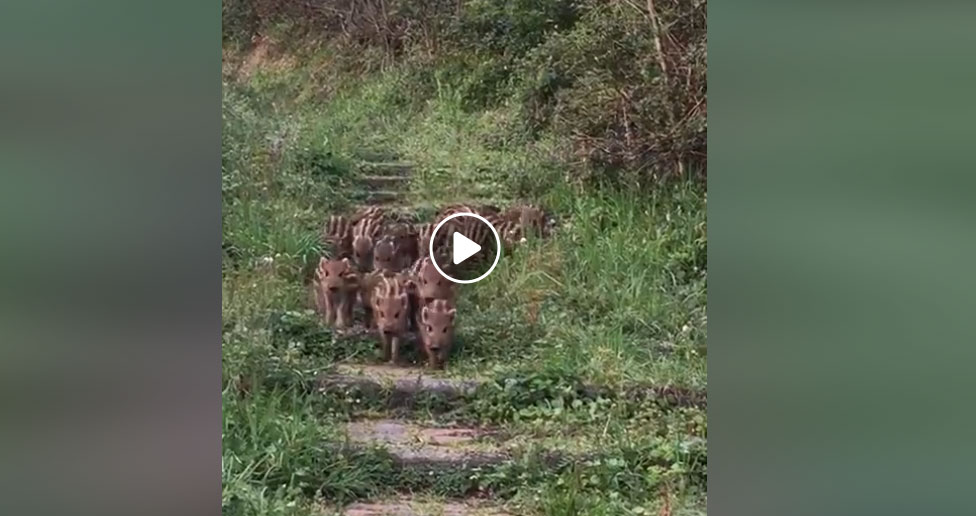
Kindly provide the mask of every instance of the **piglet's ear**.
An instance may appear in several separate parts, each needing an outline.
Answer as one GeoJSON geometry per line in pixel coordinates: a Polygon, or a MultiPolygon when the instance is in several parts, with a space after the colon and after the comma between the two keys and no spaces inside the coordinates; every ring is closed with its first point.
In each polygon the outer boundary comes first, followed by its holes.
{"type": "Polygon", "coordinates": [[[447,314],[450,318],[453,323],[456,313],[456,309],[452,308],[446,312],[447,314]]]}
{"type": "Polygon", "coordinates": [[[421,320],[425,323],[429,322],[428,321],[428,314],[429,310],[427,306],[424,306],[421,311],[421,320]]]}
{"type": "Polygon", "coordinates": [[[408,301],[409,303],[408,297],[406,293],[400,294],[400,300],[402,305],[404,309],[408,308],[408,301]]]}
{"type": "Polygon", "coordinates": [[[327,263],[327,259],[324,257],[320,257],[320,259],[318,265],[319,268],[323,268],[325,267],[327,263]]]}
{"type": "Polygon", "coordinates": [[[349,266],[351,262],[350,261],[348,257],[342,259],[342,263],[343,263],[347,266],[349,266]]]}

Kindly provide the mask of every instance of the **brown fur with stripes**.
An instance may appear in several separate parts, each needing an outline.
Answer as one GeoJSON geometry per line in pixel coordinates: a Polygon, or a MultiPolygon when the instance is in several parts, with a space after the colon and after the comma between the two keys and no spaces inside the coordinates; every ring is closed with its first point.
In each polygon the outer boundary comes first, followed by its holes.
{"type": "Polygon", "coordinates": [[[398,363],[400,345],[410,332],[410,322],[413,317],[412,302],[407,286],[401,278],[384,276],[374,289],[371,300],[373,311],[383,350],[383,358],[391,363],[398,363]]]}
{"type": "Polygon", "coordinates": [[[373,269],[374,247],[374,242],[381,230],[381,226],[382,220],[374,217],[360,219],[353,228],[353,237],[352,246],[353,258],[357,266],[360,271],[369,271],[373,269]]]}
{"type": "Polygon", "coordinates": [[[436,299],[442,299],[454,302],[456,295],[456,291],[455,284],[440,274],[437,270],[429,257],[424,257],[417,261],[414,265],[411,271],[415,279],[418,300],[421,304],[426,305],[436,299]]]}
{"type": "Polygon", "coordinates": [[[347,218],[341,215],[333,215],[327,221],[322,232],[322,242],[332,247],[334,256],[341,258],[352,256],[353,233],[352,235],[353,226],[347,218]]]}
{"type": "Polygon", "coordinates": [[[315,304],[317,309],[323,316],[327,324],[340,328],[349,327],[352,323],[352,312],[358,288],[358,278],[348,258],[338,259],[331,259],[321,258],[315,273],[315,304]]]}
{"type": "Polygon", "coordinates": [[[443,299],[436,299],[417,310],[417,316],[418,337],[422,348],[428,360],[429,368],[444,369],[453,344],[456,309],[453,302],[443,299]]]}
{"type": "Polygon", "coordinates": [[[359,299],[364,311],[364,326],[368,329],[372,329],[376,326],[374,318],[373,298],[377,287],[382,282],[384,277],[382,273],[374,271],[362,275],[359,282],[359,299]]]}
{"type": "Polygon", "coordinates": [[[418,242],[418,234],[415,228],[411,224],[405,223],[394,223],[384,229],[384,235],[392,240],[394,247],[395,261],[393,265],[396,271],[400,271],[407,268],[416,261],[420,254],[418,242]]]}
{"type": "MultiPolygon", "coordinates": [[[[316,307],[330,326],[347,327],[352,323],[352,307],[358,297],[366,315],[365,325],[379,330],[385,360],[398,361],[401,342],[415,330],[431,367],[443,367],[451,348],[456,311],[457,286],[442,276],[432,264],[430,256],[430,241],[434,228],[439,221],[455,213],[470,212],[484,216],[498,231],[504,249],[511,249],[531,235],[548,237],[555,223],[540,207],[520,203],[502,211],[493,206],[470,204],[454,204],[442,208],[433,223],[413,224],[376,206],[364,208],[349,216],[331,216],[323,229],[323,240],[334,248],[336,259],[320,261],[312,287],[316,307]]],[[[439,263],[449,274],[451,233],[458,231],[488,250],[494,249],[494,237],[489,229],[474,219],[461,217],[448,222],[439,232],[433,247],[439,263]]],[[[490,252],[475,256],[473,262],[490,257],[490,252]]]]}

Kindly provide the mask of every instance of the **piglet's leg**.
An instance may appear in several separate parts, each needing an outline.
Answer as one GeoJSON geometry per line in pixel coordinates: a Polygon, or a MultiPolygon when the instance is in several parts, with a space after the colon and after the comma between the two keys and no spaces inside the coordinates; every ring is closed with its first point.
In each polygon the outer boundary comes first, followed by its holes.
{"type": "Polygon", "coordinates": [[[400,337],[392,337],[390,340],[391,343],[390,348],[390,364],[396,364],[399,360],[399,355],[400,337]]]}
{"type": "Polygon", "coordinates": [[[364,304],[363,308],[364,314],[364,324],[367,329],[373,329],[373,311],[371,308],[364,304]]]}
{"type": "Polygon", "coordinates": [[[346,328],[350,326],[351,320],[352,303],[348,295],[342,295],[339,300],[337,311],[337,327],[342,328],[346,328]]]}
{"type": "Polygon", "coordinates": [[[432,369],[437,369],[441,367],[439,365],[437,353],[429,349],[425,349],[428,359],[428,367],[432,369]]]}
{"type": "Polygon", "coordinates": [[[347,325],[352,326],[353,324],[353,313],[354,307],[356,303],[356,297],[355,293],[351,293],[351,294],[347,296],[346,315],[347,325]]]}
{"type": "Polygon", "coordinates": [[[391,343],[392,339],[387,335],[380,332],[380,340],[382,348],[383,358],[384,361],[392,361],[391,356],[392,356],[391,349],[391,343]]]}
{"type": "Polygon", "coordinates": [[[325,320],[328,325],[334,325],[336,321],[336,305],[332,295],[327,292],[323,297],[325,308],[325,320]]]}
{"type": "Polygon", "coordinates": [[[432,368],[436,367],[437,358],[436,353],[429,349],[428,344],[425,339],[422,331],[418,331],[418,344],[420,348],[426,356],[427,358],[428,367],[432,368]]]}

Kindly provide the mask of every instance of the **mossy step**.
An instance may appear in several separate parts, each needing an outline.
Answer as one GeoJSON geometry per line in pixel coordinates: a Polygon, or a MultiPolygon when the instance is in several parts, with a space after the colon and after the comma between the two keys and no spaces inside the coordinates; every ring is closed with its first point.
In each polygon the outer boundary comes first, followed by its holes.
{"type": "Polygon", "coordinates": [[[367,175],[362,177],[362,181],[373,187],[400,187],[409,181],[409,177],[400,175],[367,175]]]}
{"type": "Polygon", "coordinates": [[[396,175],[405,176],[411,173],[415,167],[414,163],[404,162],[393,162],[369,161],[360,163],[359,170],[366,174],[372,174],[381,173],[384,175],[396,175]]]}
{"type": "Polygon", "coordinates": [[[385,204],[394,202],[400,199],[401,192],[389,190],[374,190],[365,192],[362,196],[363,201],[368,204],[385,204]]]}
{"type": "MultiPolygon", "coordinates": [[[[461,426],[429,426],[405,420],[378,419],[356,421],[345,424],[347,450],[382,449],[400,470],[412,472],[425,481],[435,481],[439,477],[489,470],[509,464],[532,464],[536,467],[552,471],[601,458],[601,442],[590,439],[569,442],[563,437],[541,438],[537,436],[521,436],[479,427],[461,426]]],[[[653,463],[662,467],[673,466],[673,458],[653,457],[653,463]]],[[[690,438],[683,443],[688,449],[704,446],[704,440],[690,438]]]]}
{"type": "Polygon", "coordinates": [[[357,503],[347,506],[342,513],[345,516],[487,516],[507,516],[511,514],[491,505],[488,501],[472,499],[447,501],[427,500],[406,497],[391,500],[361,503],[357,503]]]}
{"type": "Polygon", "coordinates": [[[492,439],[492,432],[481,428],[463,427],[429,427],[396,420],[383,419],[351,422],[346,425],[346,435],[351,444],[365,446],[380,446],[388,452],[397,466],[425,471],[446,470],[465,470],[471,468],[499,465],[510,460],[510,455],[492,439]]]}
{"type": "MultiPolygon", "coordinates": [[[[467,378],[463,379],[444,377],[441,373],[417,367],[397,367],[382,365],[340,365],[333,371],[318,377],[319,388],[328,391],[355,391],[376,399],[385,398],[390,408],[409,407],[419,400],[432,398],[448,402],[461,399],[475,392],[486,379],[478,378],[467,378]]],[[[636,399],[651,399],[666,407],[705,407],[707,403],[707,394],[705,390],[676,386],[633,385],[615,389],[605,386],[587,385],[581,387],[581,395],[586,398],[609,397],[622,397],[636,399]]]]}
{"type": "Polygon", "coordinates": [[[423,369],[417,368],[405,368],[385,366],[339,366],[333,372],[318,377],[318,384],[320,389],[327,391],[357,392],[375,399],[385,399],[390,408],[408,407],[425,398],[435,398],[442,401],[452,401],[474,392],[481,383],[476,380],[462,380],[433,376],[423,369]]]}
{"type": "MultiPolygon", "coordinates": [[[[430,380],[459,380],[449,377],[444,370],[436,370],[418,366],[392,365],[388,363],[341,363],[334,366],[334,371],[341,374],[350,375],[362,375],[391,382],[405,379],[425,381],[430,380]]],[[[466,380],[480,383],[484,378],[474,377],[466,380]]]]}

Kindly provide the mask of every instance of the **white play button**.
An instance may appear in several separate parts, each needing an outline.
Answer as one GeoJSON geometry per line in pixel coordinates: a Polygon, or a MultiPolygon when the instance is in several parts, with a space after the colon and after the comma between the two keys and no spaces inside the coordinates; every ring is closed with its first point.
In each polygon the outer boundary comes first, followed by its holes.
{"type": "Polygon", "coordinates": [[[460,233],[455,231],[453,234],[452,249],[452,260],[455,265],[459,264],[470,257],[477,253],[481,250],[481,246],[460,233]]]}
{"type": "Polygon", "coordinates": [[[449,215],[438,222],[431,233],[429,240],[428,252],[438,273],[451,282],[462,284],[471,284],[486,278],[498,264],[502,253],[501,240],[495,227],[484,217],[475,213],[464,212],[449,215]],[[469,235],[490,234],[494,243],[493,247],[487,238],[477,238],[473,240],[467,236],[458,232],[455,228],[462,228],[469,235]],[[439,231],[449,222],[458,218],[462,220],[447,226],[450,237],[438,238],[439,231]],[[450,253],[441,253],[434,247],[438,242],[450,245],[451,249],[450,253]],[[457,277],[452,276],[444,271],[451,270],[457,277]],[[483,223],[485,231],[477,225],[483,223]]]}

